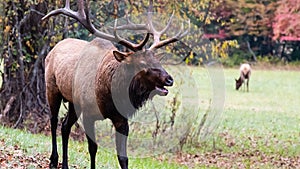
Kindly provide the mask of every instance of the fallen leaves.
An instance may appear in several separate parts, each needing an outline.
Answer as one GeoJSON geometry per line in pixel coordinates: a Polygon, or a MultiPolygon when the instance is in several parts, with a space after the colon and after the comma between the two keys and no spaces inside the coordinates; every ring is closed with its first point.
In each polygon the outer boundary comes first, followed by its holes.
{"type": "Polygon", "coordinates": [[[300,168],[300,156],[294,157],[284,157],[277,155],[268,155],[264,153],[257,151],[243,150],[245,151],[237,152],[226,153],[220,152],[213,152],[202,154],[192,154],[178,153],[175,159],[175,161],[181,164],[188,166],[192,168],[196,166],[214,167],[221,168],[262,168],[266,167],[277,168],[300,168]]]}
{"type": "Polygon", "coordinates": [[[44,154],[36,153],[35,155],[31,156],[27,156],[23,150],[17,145],[11,146],[6,145],[5,140],[3,139],[1,140],[0,141],[0,168],[7,169],[13,168],[16,169],[25,169],[29,168],[40,169],[48,168],[49,161],[47,156],[44,154]]]}
{"type": "MultiPolygon", "coordinates": [[[[188,166],[189,168],[193,168],[197,166],[211,167],[222,168],[281,168],[300,168],[300,155],[298,154],[293,155],[289,156],[288,153],[277,153],[265,151],[260,150],[261,146],[267,146],[273,142],[268,142],[264,144],[260,143],[261,137],[259,136],[248,136],[243,140],[248,142],[249,145],[239,149],[233,149],[234,146],[238,146],[237,143],[236,138],[228,132],[223,132],[219,134],[219,137],[222,141],[223,144],[229,148],[227,151],[223,151],[223,149],[216,149],[213,151],[202,153],[196,153],[192,154],[181,152],[177,153],[176,157],[174,159],[175,162],[188,166]]],[[[282,146],[286,144],[280,144],[282,146]]],[[[242,145],[247,143],[244,142],[242,145]]]]}

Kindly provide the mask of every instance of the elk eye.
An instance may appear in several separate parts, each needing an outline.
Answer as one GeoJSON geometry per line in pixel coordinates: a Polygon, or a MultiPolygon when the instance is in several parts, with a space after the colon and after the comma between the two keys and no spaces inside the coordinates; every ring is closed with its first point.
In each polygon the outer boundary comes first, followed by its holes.
{"type": "Polygon", "coordinates": [[[149,72],[147,68],[143,68],[143,70],[141,71],[143,71],[147,74],[149,74],[149,72]]]}
{"type": "Polygon", "coordinates": [[[146,65],[146,62],[142,60],[141,62],[140,60],[140,64],[145,65],[146,65]]]}

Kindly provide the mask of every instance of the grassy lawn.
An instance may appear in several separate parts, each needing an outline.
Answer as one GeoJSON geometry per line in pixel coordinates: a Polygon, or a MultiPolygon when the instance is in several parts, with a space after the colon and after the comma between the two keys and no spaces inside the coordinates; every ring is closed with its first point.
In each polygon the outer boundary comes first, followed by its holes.
{"type": "MultiPolygon", "coordinates": [[[[220,122],[216,122],[218,127],[214,132],[201,143],[186,145],[183,150],[182,154],[178,155],[168,153],[154,157],[140,158],[130,158],[129,167],[138,169],[149,168],[171,169],[186,168],[279,168],[289,168],[290,162],[295,169],[300,167],[300,71],[258,70],[254,68],[250,82],[250,92],[236,91],[234,85],[234,78],[238,78],[239,72],[235,69],[224,69],[225,85],[225,99],[224,110],[220,116],[220,122]]],[[[2,150],[6,147],[18,145],[19,149],[27,156],[34,156],[41,153],[46,161],[51,151],[51,144],[50,137],[42,135],[32,135],[24,131],[8,129],[4,127],[0,127],[0,143],[2,148],[0,152],[0,160],[2,150]]],[[[190,68],[195,81],[189,86],[192,92],[198,91],[197,96],[200,102],[198,112],[185,112],[197,114],[205,112],[208,108],[213,94],[210,76],[205,68],[190,68]]],[[[82,143],[71,140],[69,151],[69,164],[74,168],[89,168],[89,158],[86,141],[82,143]]],[[[119,168],[116,157],[110,150],[100,147],[97,154],[97,168],[119,168]]],[[[61,158],[61,137],[59,137],[59,154],[61,158]]],[[[180,78],[187,81],[192,79],[180,78]]]]}
{"type": "Polygon", "coordinates": [[[226,70],[225,74],[226,82],[226,93],[225,110],[223,114],[223,121],[220,127],[220,131],[227,132],[236,137],[237,146],[238,150],[244,146],[251,146],[251,144],[257,144],[256,148],[267,153],[279,153],[283,155],[300,155],[300,109],[299,105],[300,101],[300,71],[264,71],[254,70],[250,82],[250,92],[233,91],[233,82],[231,83],[236,70],[226,70]]]}
{"type": "MultiPolygon", "coordinates": [[[[40,164],[42,168],[47,166],[49,161],[48,160],[51,150],[51,138],[43,135],[34,135],[29,133],[25,131],[17,130],[9,129],[11,128],[0,127],[0,164],[7,160],[5,165],[0,165],[8,168],[21,166],[20,162],[24,163],[27,159],[21,161],[17,161],[21,159],[19,156],[28,156],[37,158],[37,156],[41,156],[41,160],[35,162],[40,164]],[[6,159],[8,155],[10,159],[6,159]],[[5,152],[7,154],[2,154],[5,152]]],[[[87,142],[79,143],[75,141],[70,141],[69,146],[69,163],[71,168],[89,168],[89,155],[87,149],[87,142]]],[[[180,168],[184,169],[188,167],[168,162],[161,162],[152,158],[145,158],[141,159],[137,158],[132,158],[134,159],[130,159],[130,168],[140,168],[138,169],[155,168],[175,169],[180,168]]],[[[97,156],[97,168],[113,169],[118,168],[117,158],[114,154],[102,148],[99,148],[97,156]]],[[[30,160],[25,163],[21,165],[27,168],[35,166],[30,160]]],[[[62,156],[61,147],[61,138],[58,139],[59,153],[60,157],[62,156]]]]}

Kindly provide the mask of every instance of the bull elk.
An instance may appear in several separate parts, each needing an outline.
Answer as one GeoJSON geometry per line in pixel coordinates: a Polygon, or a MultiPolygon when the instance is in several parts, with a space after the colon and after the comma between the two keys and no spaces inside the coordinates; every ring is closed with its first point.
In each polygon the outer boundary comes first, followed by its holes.
{"type": "Polygon", "coordinates": [[[151,11],[153,2],[151,0],[148,11],[147,20],[145,24],[135,24],[130,21],[126,24],[121,26],[117,26],[117,19],[113,27],[113,34],[111,34],[99,31],[90,21],[88,3],[82,0],[77,1],[78,8],[77,11],[70,9],[70,0],[66,0],[64,8],[57,9],[48,13],[42,20],[45,20],[52,16],[63,14],[75,19],[83,25],[88,31],[97,37],[90,42],[76,39],[66,39],[58,43],[48,54],[45,61],[45,70],[46,92],[47,98],[51,113],[50,122],[51,120],[52,152],[50,158],[50,168],[56,168],[58,164],[58,159],[56,134],[58,119],[58,113],[62,100],[69,102],[69,109],[63,122],[61,130],[62,136],[62,145],[63,153],[62,168],[68,168],[68,141],[71,128],[81,114],[83,119],[83,124],[88,142],[88,148],[90,156],[90,168],[95,169],[95,158],[97,150],[97,145],[95,141],[94,126],[96,120],[110,119],[116,131],[116,139],[115,137],[117,155],[119,163],[122,169],[128,169],[127,144],[127,138],[129,131],[128,119],[142,106],[144,102],[156,95],[164,96],[168,94],[168,90],[164,87],[173,85],[173,79],[162,66],[155,54],[154,50],[179,40],[187,34],[188,30],[183,31],[183,26],[175,36],[162,40],[160,38],[169,28],[172,21],[173,14],[167,23],[166,27],[160,31],[155,30],[152,20],[151,11]],[[93,77],[88,80],[79,80],[81,85],[77,86],[74,84],[76,71],[76,66],[81,62],[85,62],[87,67],[95,61],[88,59],[92,57],[98,58],[95,70],[89,69],[84,76],[88,76],[93,77]],[[143,40],[139,43],[135,44],[119,36],[117,30],[142,30],[147,32],[143,40]],[[111,42],[115,42],[131,50],[131,52],[119,52],[111,42]],[[153,42],[148,49],[143,49],[150,37],[153,36],[153,42]],[[114,90],[120,93],[117,100],[114,100],[113,95],[114,90]],[[130,72],[134,74],[127,87],[125,83],[128,80],[130,72]],[[126,100],[126,93],[133,108],[128,107],[126,100]],[[94,96],[97,103],[90,103],[94,96]],[[118,82],[113,82],[115,77],[117,77],[118,82]],[[96,106],[99,112],[92,106],[96,106]],[[126,110],[118,108],[122,106],[126,110]],[[116,102],[121,105],[116,106],[116,102]]]}

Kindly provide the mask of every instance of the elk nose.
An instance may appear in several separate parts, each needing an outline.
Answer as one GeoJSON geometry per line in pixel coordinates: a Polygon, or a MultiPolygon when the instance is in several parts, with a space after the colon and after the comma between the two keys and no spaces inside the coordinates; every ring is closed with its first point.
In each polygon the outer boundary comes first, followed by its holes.
{"type": "Polygon", "coordinates": [[[166,86],[172,86],[173,84],[173,79],[169,74],[166,78],[166,83],[165,81],[166,86]]]}

